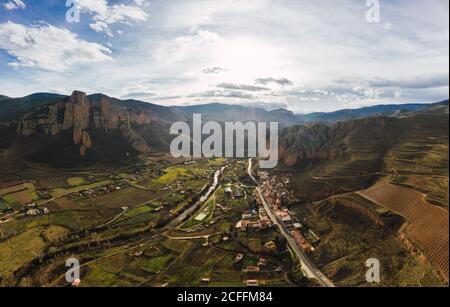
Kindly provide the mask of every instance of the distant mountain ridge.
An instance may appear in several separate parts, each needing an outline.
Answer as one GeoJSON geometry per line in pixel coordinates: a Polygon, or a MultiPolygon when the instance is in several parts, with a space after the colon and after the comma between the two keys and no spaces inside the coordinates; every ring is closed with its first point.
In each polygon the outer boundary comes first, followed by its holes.
{"type": "MultiPolygon", "coordinates": [[[[332,124],[316,123],[296,125],[283,129],[280,134],[280,159],[288,166],[292,166],[302,161],[315,160],[341,161],[341,166],[345,164],[358,163],[357,161],[366,159],[370,156],[375,154],[380,155],[393,146],[404,143],[420,142],[424,137],[443,142],[448,148],[449,101],[445,101],[433,104],[424,109],[408,113],[398,117],[372,116],[360,119],[355,119],[344,121],[339,121],[332,124]]],[[[429,149],[425,147],[417,152],[417,155],[425,152],[429,149]]]]}
{"type": "Polygon", "coordinates": [[[177,107],[172,107],[177,111],[191,115],[195,113],[202,115],[202,120],[207,121],[215,121],[219,122],[234,121],[248,121],[252,120],[270,122],[280,122],[284,126],[294,125],[300,123],[299,118],[292,112],[284,109],[280,109],[271,111],[261,108],[215,103],[210,104],[189,106],[177,107]]]}
{"type": "Polygon", "coordinates": [[[54,103],[67,97],[63,95],[48,93],[36,93],[24,97],[18,98],[11,98],[0,94],[0,120],[7,120],[16,119],[34,108],[44,105],[54,103]]]}
{"type": "MultiPolygon", "coordinates": [[[[323,122],[325,123],[355,119],[359,119],[371,116],[398,116],[412,112],[419,111],[428,107],[444,103],[448,104],[448,100],[436,103],[423,103],[379,105],[355,109],[346,109],[333,112],[318,112],[307,114],[297,114],[285,109],[280,109],[269,111],[263,108],[240,105],[214,103],[199,105],[166,107],[160,105],[142,101],[130,99],[126,100],[118,99],[99,93],[86,96],[90,101],[99,102],[102,98],[107,99],[113,104],[122,107],[139,108],[152,111],[161,115],[163,120],[174,121],[183,118],[187,120],[192,117],[192,113],[201,113],[205,121],[246,121],[250,120],[263,121],[278,121],[284,126],[288,126],[297,124],[315,122],[323,122]]],[[[40,106],[51,104],[69,97],[70,96],[48,93],[38,93],[19,98],[11,98],[0,94],[0,120],[16,120],[25,114],[40,106]]]]}
{"type": "Polygon", "coordinates": [[[328,113],[320,112],[313,113],[307,114],[302,116],[306,122],[315,122],[319,121],[328,122],[341,121],[353,119],[358,119],[367,117],[372,116],[398,116],[412,112],[422,110],[434,106],[441,105],[447,103],[448,105],[448,100],[446,100],[441,102],[428,104],[430,103],[399,104],[385,105],[379,105],[367,107],[356,109],[346,109],[328,113]]]}
{"type": "Polygon", "coordinates": [[[330,158],[339,157],[347,151],[343,143],[336,143],[336,140],[352,133],[354,124],[363,119],[362,131],[376,127],[378,123],[385,123],[386,119],[411,117],[419,114],[430,115],[448,115],[448,101],[432,104],[385,105],[352,110],[345,110],[329,113],[316,113],[305,115],[299,115],[284,109],[270,111],[260,108],[215,103],[195,106],[167,107],[136,100],[121,100],[101,94],[88,95],[79,91],[74,91],[71,96],[43,93],[39,93],[20,98],[0,97],[0,150],[18,145],[25,159],[37,162],[46,163],[59,167],[76,167],[80,165],[90,165],[99,162],[123,161],[143,153],[168,150],[172,137],[169,132],[172,123],[178,121],[191,122],[193,113],[201,113],[203,121],[260,121],[280,123],[281,135],[281,159],[288,165],[292,165],[305,158],[330,158]]]}
{"type": "Polygon", "coordinates": [[[297,114],[285,109],[281,109],[270,111],[260,108],[216,103],[201,105],[174,107],[179,111],[191,114],[196,113],[200,113],[205,121],[242,121],[251,120],[280,122],[281,126],[287,127],[292,125],[316,122],[332,123],[333,122],[357,119],[361,119],[372,116],[399,116],[431,107],[448,103],[448,100],[437,103],[425,103],[385,105],[380,105],[356,109],[349,109],[326,113],[321,112],[306,114],[297,114]]]}

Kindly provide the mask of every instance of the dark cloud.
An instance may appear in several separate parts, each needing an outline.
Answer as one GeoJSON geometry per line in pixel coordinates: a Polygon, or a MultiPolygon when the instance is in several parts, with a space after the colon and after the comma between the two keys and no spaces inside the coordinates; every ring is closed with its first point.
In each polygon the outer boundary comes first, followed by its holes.
{"type": "Polygon", "coordinates": [[[222,83],[218,85],[217,86],[217,87],[225,89],[233,90],[248,91],[263,91],[270,90],[269,88],[251,85],[240,84],[226,83],[222,83]]]}
{"type": "Polygon", "coordinates": [[[218,74],[224,72],[228,71],[227,70],[223,68],[219,67],[206,67],[208,68],[204,68],[203,71],[204,74],[218,74]]]}
{"type": "Polygon", "coordinates": [[[262,108],[270,111],[280,109],[287,109],[288,107],[289,106],[285,103],[269,102],[256,101],[254,102],[249,102],[245,103],[245,106],[258,108],[262,108]]]}
{"type": "Polygon", "coordinates": [[[331,81],[337,84],[342,85],[348,85],[357,84],[359,81],[355,79],[351,78],[332,78],[331,81]]]}
{"type": "Polygon", "coordinates": [[[277,78],[272,78],[268,77],[270,78],[259,78],[254,81],[258,84],[260,84],[265,85],[273,83],[283,86],[288,86],[293,85],[293,82],[286,78],[276,79],[277,78]]]}
{"type": "Polygon", "coordinates": [[[158,94],[156,94],[152,92],[131,92],[133,93],[129,93],[121,97],[123,99],[142,99],[150,97],[154,97],[158,94]]]}
{"type": "Polygon", "coordinates": [[[369,86],[374,87],[381,87],[379,88],[388,87],[394,87],[402,89],[422,89],[435,88],[449,86],[449,74],[433,74],[431,75],[427,75],[417,76],[405,79],[392,79],[376,78],[370,81],[369,82],[369,86]]]}
{"type": "Polygon", "coordinates": [[[154,97],[155,100],[169,100],[182,98],[182,96],[157,96],[159,97],[154,97]]]}
{"type": "Polygon", "coordinates": [[[216,97],[229,98],[250,99],[254,99],[254,95],[240,91],[224,91],[218,90],[220,91],[210,90],[212,91],[207,91],[193,94],[188,97],[199,98],[211,98],[216,97]]]}

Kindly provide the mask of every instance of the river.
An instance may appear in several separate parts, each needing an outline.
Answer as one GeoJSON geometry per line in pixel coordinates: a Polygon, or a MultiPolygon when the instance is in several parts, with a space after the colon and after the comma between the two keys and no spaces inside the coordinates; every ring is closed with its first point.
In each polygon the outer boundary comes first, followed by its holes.
{"type": "Polygon", "coordinates": [[[172,229],[176,227],[185,221],[190,215],[201,207],[211,196],[217,189],[219,187],[220,181],[220,177],[223,172],[226,168],[228,166],[225,166],[215,172],[214,177],[213,183],[205,194],[204,193],[196,203],[192,205],[171,221],[166,227],[170,229],[172,229]]]}

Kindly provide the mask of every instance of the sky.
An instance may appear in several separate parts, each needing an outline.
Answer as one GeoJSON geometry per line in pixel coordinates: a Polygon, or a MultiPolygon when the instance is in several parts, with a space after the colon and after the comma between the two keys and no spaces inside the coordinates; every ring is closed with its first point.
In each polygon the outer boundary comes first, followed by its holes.
{"type": "Polygon", "coordinates": [[[442,101],[449,98],[449,0],[443,0],[225,0],[77,0],[8,0],[0,0],[0,94],[17,97],[37,92],[49,92],[69,94],[76,89],[90,93],[102,93],[122,99],[136,99],[163,105],[191,105],[217,102],[262,107],[269,109],[285,108],[297,113],[323,112],[382,104],[442,101]],[[74,1],[78,9],[79,21],[75,17],[74,1]]]}

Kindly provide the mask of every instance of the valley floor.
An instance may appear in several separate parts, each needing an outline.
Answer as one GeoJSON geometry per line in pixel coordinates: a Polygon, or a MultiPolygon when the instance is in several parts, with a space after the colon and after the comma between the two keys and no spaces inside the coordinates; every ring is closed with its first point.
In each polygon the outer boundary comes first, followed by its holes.
{"type": "Polygon", "coordinates": [[[144,157],[136,165],[119,169],[92,168],[81,171],[55,170],[29,165],[21,180],[3,180],[0,187],[0,286],[70,286],[65,279],[65,260],[76,257],[81,263],[81,286],[222,286],[243,287],[248,285],[271,286],[321,286],[318,281],[307,274],[292,250],[291,239],[323,277],[338,286],[373,286],[365,280],[365,261],[370,258],[380,259],[382,282],[374,286],[445,286],[448,280],[448,204],[442,203],[442,186],[448,185],[448,177],[424,175],[395,175],[389,170],[356,180],[361,189],[355,188],[355,177],[345,180],[304,171],[300,173],[281,169],[270,173],[260,172],[246,160],[204,159],[196,160],[174,159],[166,155],[144,157]],[[422,228],[415,229],[415,218],[393,205],[407,208],[412,201],[443,211],[437,233],[423,236],[422,228]],[[261,201],[262,194],[284,231],[280,232],[261,201]],[[221,174],[213,192],[202,198],[213,184],[214,174],[221,170],[221,174]],[[413,192],[418,185],[423,186],[422,192],[413,192]],[[255,179],[261,188],[261,195],[256,189],[255,179]],[[428,200],[435,200],[436,205],[428,204],[428,200]],[[433,240],[436,245],[426,245],[433,240]]]}

